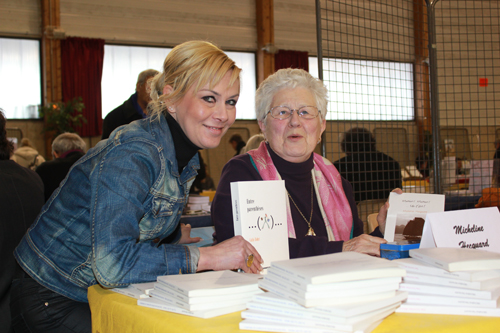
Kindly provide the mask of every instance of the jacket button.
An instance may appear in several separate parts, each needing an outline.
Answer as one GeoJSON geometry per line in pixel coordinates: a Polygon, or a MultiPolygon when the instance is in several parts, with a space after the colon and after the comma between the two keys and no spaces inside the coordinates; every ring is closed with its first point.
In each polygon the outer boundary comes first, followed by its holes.
{"type": "Polygon", "coordinates": [[[160,237],[159,239],[158,237],[153,240],[154,243],[158,243],[160,241],[160,237]]]}

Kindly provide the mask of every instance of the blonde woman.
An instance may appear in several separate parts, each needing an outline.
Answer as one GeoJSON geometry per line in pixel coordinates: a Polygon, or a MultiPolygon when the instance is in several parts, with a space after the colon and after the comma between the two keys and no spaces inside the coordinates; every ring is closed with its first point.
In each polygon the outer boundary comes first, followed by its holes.
{"type": "Polygon", "coordinates": [[[182,245],[195,241],[186,234],[181,238],[179,220],[191,186],[199,168],[198,149],[215,148],[234,120],[239,93],[239,68],[217,47],[207,42],[193,41],[176,46],[165,59],[163,71],[151,80],[152,115],[115,130],[108,139],[100,142],[75,164],[68,176],[44,207],[41,213],[16,250],[15,257],[26,274],[14,282],[11,305],[15,329],[28,328],[33,331],[91,332],[90,312],[87,300],[87,288],[98,283],[106,288],[122,287],[134,283],[153,281],[160,275],[193,273],[206,270],[242,269],[246,272],[258,272],[260,259],[257,254],[251,267],[247,267],[246,258],[256,250],[240,237],[204,249],[182,245]],[[177,243],[162,244],[162,240],[171,235],[176,235],[177,243]]]}

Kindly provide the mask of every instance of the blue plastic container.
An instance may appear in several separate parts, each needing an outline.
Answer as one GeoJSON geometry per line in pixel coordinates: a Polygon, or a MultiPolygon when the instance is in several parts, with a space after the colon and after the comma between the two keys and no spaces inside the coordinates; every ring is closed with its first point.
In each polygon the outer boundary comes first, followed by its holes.
{"type": "Polygon", "coordinates": [[[395,259],[408,258],[409,256],[409,250],[414,249],[418,249],[421,243],[415,243],[401,242],[397,243],[393,242],[393,243],[380,244],[380,253],[381,257],[391,260],[395,259]]]}

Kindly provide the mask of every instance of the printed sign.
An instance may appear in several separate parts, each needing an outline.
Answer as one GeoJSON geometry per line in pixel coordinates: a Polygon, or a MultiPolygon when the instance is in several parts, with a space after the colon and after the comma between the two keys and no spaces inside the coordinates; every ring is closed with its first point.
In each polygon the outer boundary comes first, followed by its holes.
{"type": "Polygon", "coordinates": [[[438,213],[428,213],[425,223],[420,248],[438,247],[467,248],[483,250],[500,253],[500,213],[497,207],[488,207],[465,210],[453,211],[438,213]]]}

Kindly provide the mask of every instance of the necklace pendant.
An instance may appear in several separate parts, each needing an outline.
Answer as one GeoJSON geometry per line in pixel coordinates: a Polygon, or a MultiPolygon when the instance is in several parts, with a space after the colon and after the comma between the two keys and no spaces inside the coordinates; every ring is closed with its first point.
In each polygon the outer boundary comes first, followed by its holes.
{"type": "Polygon", "coordinates": [[[308,232],[307,231],[306,236],[316,236],[316,235],[312,227],[309,227],[308,232]]]}

